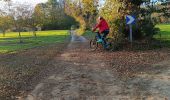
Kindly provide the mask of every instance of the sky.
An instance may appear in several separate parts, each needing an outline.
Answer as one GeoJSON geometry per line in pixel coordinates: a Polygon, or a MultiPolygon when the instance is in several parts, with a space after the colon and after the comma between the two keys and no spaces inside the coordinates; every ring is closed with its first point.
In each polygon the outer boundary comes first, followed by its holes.
{"type": "MultiPolygon", "coordinates": [[[[17,3],[22,3],[20,4],[24,3],[31,4],[33,6],[34,6],[39,3],[43,3],[48,1],[46,0],[11,0],[12,2],[17,3]]],[[[0,0],[0,6],[3,5],[3,4],[0,0]]]]}
{"type": "Polygon", "coordinates": [[[14,2],[25,3],[32,4],[34,6],[38,3],[47,2],[47,0],[11,0],[14,2]]]}

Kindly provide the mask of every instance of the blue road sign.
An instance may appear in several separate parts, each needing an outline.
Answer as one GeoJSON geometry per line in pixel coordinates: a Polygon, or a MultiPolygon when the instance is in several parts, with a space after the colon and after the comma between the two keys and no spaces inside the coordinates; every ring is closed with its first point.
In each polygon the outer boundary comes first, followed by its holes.
{"type": "Polygon", "coordinates": [[[135,16],[127,15],[126,18],[126,24],[130,25],[128,24],[134,24],[135,22],[135,16]]]}
{"type": "Polygon", "coordinates": [[[133,33],[132,28],[132,24],[135,24],[135,16],[127,15],[126,18],[126,24],[128,24],[130,28],[130,34],[129,35],[131,44],[132,46],[133,39],[132,34],[133,36],[132,31],[133,33]]]}

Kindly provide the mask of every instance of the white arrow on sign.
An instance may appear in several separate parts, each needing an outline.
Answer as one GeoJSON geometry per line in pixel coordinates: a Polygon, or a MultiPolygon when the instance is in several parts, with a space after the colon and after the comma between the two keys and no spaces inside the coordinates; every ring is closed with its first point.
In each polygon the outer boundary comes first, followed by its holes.
{"type": "Polygon", "coordinates": [[[129,22],[128,20],[127,24],[132,24],[135,20],[135,18],[129,15],[127,15],[127,18],[129,18],[129,22]]]}

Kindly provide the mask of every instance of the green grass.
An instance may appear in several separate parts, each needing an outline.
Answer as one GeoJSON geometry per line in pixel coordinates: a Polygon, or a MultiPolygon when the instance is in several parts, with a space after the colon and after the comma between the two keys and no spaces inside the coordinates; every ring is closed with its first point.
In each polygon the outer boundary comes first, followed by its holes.
{"type": "Polygon", "coordinates": [[[160,36],[161,34],[161,38],[165,39],[170,40],[170,24],[162,24],[155,26],[158,27],[160,30],[160,34],[158,34],[154,36],[156,37],[154,38],[160,38],[160,36]]]}
{"type": "Polygon", "coordinates": [[[37,34],[37,38],[33,37],[33,36],[32,32],[21,32],[23,43],[19,43],[18,33],[16,32],[12,32],[6,33],[6,35],[4,38],[1,33],[0,36],[0,53],[15,52],[21,50],[35,47],[40,46],[46,45],[48,44],[59,43],[64,42],[68,35],[68,31],[66,30],[55,30],[51,31],[38,31],[37,34]]]}
{"type": "Polygon", "coordinates": [[[161,41],[162,48],[163,47],[170,47],[170,24],[160,24],[155,27],[158,27],[160,29],[160,33],[155,35],[154,38],[156,38],[156,39],[161,41]]]}
{"type": "Polygon", "coordinates": [[[90,39],[94,38],[96,34],[90,31],[87,31],[82,35],[88,39],[90,39]]]}

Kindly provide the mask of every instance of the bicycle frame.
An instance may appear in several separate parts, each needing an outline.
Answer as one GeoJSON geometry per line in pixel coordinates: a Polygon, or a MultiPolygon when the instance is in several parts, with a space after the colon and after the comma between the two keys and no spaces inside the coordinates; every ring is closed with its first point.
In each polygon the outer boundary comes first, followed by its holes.
{"type": "MultiPolygon", "coordinates": [[[[98,44],[101,44],[104,49],[107,49],[107,43],[108,45],[107,41],[105,40],[106,42],[106,44],[103,39],[105,39],[104,36],[103,38],[103,34],[101,34],[101,36],[102,42],[98,42],[98,44]]],[[[97,32],[95,32],[96,34],[95,39],[96,37],[96,43],[98,39],[100,39],[97,32]]]]}
{"type": "MultiPolygon", "coordinates": [[[[102,42],[101,43],[103,47],[105,45],[103,40],[104,38],[102,34],[101,35],[102,42]]],[[[99,39],[100,39],[97,32],[95,32],[96,36],[95,35],[96,41],[99,39]]]]}
{"type": "MultiPolygon", "coordinates": [[[[109,43],[110,38],[107,38],[105,39],[106,43],[106,45],[103,40],[103,39],[101,40],[103,41],[98,43],[97,40],[99,39],[98,33],[97,35],[97,32],[94,33],[96,34],[94,39],[90,40],[90,47],[94,49],[95,51],[98,47],[98,44],[102,44],[101,45],[102,47],[107,50],[111,48],[112,46],[110,41],[109,43]],[[95,45],[97,46],[94,46],[95,45]]],[[[103,35],[104,34],[101,34],[101,38],[103,38],[104,38],[103,35]]]]}

